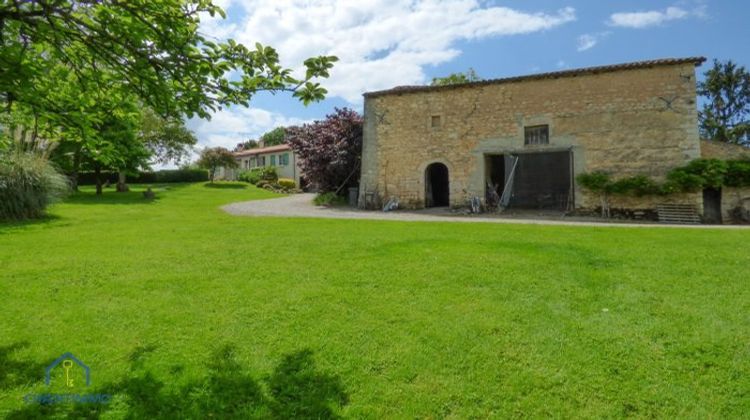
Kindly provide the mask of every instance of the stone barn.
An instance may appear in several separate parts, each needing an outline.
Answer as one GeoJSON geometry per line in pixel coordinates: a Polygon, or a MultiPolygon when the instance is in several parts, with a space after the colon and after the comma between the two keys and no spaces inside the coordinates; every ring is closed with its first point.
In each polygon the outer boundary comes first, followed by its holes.
{"type": "MultiPolygon", "coordinates": [[[[615,177],[643,174],[659,178],[671,170],[701,156],[697,117],[695,68],[706,60],[701,57],[675,59],[664,59],[578,69],[446,86],[407,86],[364,94],[365,121],[359,203],[361,207],[376,208],[390,198],[397,197],[402,207],[465,206],[473,196],[485,201],[493,189],[509,208],[573,210],[596,208],[600,199],[577,186],[575,180],[577,173],[605,170],[615,177]]],[[[685,194],[671,197],[612,198],[612,209],[654,209],[658,203],[668,200],[677,204],[690,204],[701,210],[701,194],[685,194]]]]}

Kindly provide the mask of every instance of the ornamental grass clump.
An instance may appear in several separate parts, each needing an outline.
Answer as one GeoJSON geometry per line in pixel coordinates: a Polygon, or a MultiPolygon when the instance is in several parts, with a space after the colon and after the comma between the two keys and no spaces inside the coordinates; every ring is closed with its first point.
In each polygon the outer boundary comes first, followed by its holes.
{"type": "Polygon", "coordinates": [[[69,190],[69,183],[66,177],[59,173],[45,157],[34,153],[15,151],[0,155],[0,220],[21,220],[42,217],[48,205],[62,198],[69,190]]]}

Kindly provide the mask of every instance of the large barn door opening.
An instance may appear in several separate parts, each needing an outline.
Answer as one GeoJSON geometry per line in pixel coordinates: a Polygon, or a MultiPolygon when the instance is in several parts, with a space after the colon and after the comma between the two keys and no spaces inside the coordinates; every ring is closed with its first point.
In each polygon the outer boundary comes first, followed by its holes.
{"type": "Polygon", "coordinates": [[[437,162],[429,165],[425,171],[425,207],[440,207],[449,206],[449,177],[448,168],[442,163],[437,162]]]}
{"type": "Polygon", "coordinates": [[[513,175],[512,195],[509,202],[509,207],[517,208],[559,210],[563,211],[567,210],[572,202],[572,163],[571,152],[565,151],[563,152],[547,152],[519,154],[517,166],[513,175]]]}

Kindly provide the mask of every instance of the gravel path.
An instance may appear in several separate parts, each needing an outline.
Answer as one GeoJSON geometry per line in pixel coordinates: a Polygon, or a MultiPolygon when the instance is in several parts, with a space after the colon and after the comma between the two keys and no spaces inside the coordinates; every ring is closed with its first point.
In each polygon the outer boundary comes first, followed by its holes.
{"type": "Polygon", "coordinates": [[[500,216],[482,216],[453,214],[444,209],[434,209],[411,211],[402,210],[393,212],[369,211],[346,207],[342,208],[330,208],[313,205],[314,194],[306,193],[286,196],[281,198],[240,202],[223,206],[222,210],[237,216],[300,217],[344,219],[366,219],[370,220],[452,222],[554,225],[594,226],[601,227],[649,227],[715,229],[750,229],[750,226],[718,225],[674,225],[651,223],[610,223],[597,221],[593,219],[565,217],[562,221],[559,217],[535,219],[500,216]]]}

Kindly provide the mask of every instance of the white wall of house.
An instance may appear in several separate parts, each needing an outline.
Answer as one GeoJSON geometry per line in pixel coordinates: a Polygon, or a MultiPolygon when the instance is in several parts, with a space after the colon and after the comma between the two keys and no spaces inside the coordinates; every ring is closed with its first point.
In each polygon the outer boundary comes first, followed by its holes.
{"type": "Polygon", "coordinates": [[[275,167],[280,178],[286,178],[293,179],[299,186],[300,174],[298,160],[294,152],[290,150],[276,152],[262,153],[254,155],[238,157],[239,171],[249,170],[258,167],[266,167],[271,166],[275,167]]]}
{"type": "Polygon", "coordinates": [[[283,150],[281,151],[272,151],[261,153],[235,157],[238,164],[238,169],[230,169],[222,168],[222,170],[217,172],[217,179],[232,180],[236,180],[241,172],[259,167],[267,167],[271,166],[275,167],[280,178],[286,178],[293,179],[298,186],[300,185],[301,172],[299,166],[299,160],[292,150],[283,150]],[[220,173],[223,177],[218,177],[220,173]]]}

